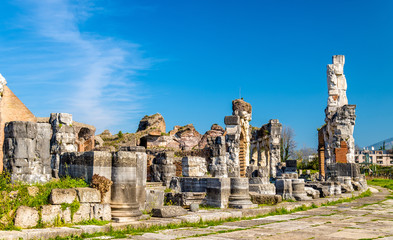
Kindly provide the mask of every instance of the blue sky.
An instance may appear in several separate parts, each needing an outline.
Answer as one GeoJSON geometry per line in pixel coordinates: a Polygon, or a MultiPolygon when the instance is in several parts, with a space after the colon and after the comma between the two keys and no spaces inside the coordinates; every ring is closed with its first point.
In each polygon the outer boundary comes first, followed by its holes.
{"type": "Polygon", "coordinates": [[[231,114],[231,101],[240,95],[254,107],[252,125],[260,126],[275,118],[294,129],[298,146],[317,147],[316,129],[324,123],[324,110],[327,100],[326,65],[331,63],[331,55],[342,54],[346,56],[345,72],[348,84],[348,103],[357,105],[357,118],[355,130],[355,140],[358,145],[365,146],[393,136],[393,83],[392,78],[393,56],[393,1],[387,1],[261,1],[202,0],[112,1],[21,0],[17,1],[1,1],[0,6],[0,73],[8,80],[8,85],[36,116],[49,116],[49,112],[68,112],[74,114],[74,120],[96,125],[98,133],[104,130],[134,132],[143,116],[159,112],[165,117],[168,132],[175,125],[193,124],[199,132],[204,133],[214,122],[223,125],[223,117],[231,114]]]}

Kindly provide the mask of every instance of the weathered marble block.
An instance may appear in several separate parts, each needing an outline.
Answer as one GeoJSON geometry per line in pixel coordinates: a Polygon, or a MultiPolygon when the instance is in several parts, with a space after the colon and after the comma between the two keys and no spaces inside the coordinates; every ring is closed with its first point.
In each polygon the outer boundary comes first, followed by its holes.
{"type": "Polygon", "coordinates": [[[182,173],[183,177],[200,177],[204,176],[207,172],[206,161],[206,159],[202,157],[193,156],[189,156],[187,157],[183,157],[182,160],[182,173]]]}
{"type": "Polygon", "coordinates": [[[5,131],[5,136],[3,149],[4,151],[4,168],[8,170],[11,174],[11,178],[12,182],[19,181],[30,183],[41,182],[41,183],[49,181],[51,178],[51,160],[49,148],[50,148],[50,141],[52,132],[49,124],[41,123],[18,121],[14,121],[6,124],[4,131],[5,131]]]}
{"type": "Polygon", "coordinates": [[[210,206],[222,208],[226,208],[228,205],[228,200],[230,193],[230,178],[207,178],[207,182],[206,197],[204,201],[204,204],[210,206]]]}

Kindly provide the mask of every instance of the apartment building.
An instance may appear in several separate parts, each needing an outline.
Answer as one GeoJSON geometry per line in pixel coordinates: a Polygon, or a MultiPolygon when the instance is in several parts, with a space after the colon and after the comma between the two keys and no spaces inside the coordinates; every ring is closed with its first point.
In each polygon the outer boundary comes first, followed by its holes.
{"type": "Polygon", "coordinates": [[[364,149],[366,150],[355,151],[355,161],[356,163],[365,164],[375,164],[383,166],[393,166],[393,153],[383,150],[372,150],[364,149]]]}

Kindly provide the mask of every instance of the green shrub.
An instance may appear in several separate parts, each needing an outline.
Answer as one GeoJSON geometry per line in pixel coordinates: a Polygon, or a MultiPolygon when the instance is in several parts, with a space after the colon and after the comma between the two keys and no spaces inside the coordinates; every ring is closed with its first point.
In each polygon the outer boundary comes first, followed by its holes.
{"type": "Polygon", "coordinates": [[[122,139],[124,136],[125,135],[121,132],[123,131],[119,131],[118,134],[117,134],[119,139],[122,139]]]}

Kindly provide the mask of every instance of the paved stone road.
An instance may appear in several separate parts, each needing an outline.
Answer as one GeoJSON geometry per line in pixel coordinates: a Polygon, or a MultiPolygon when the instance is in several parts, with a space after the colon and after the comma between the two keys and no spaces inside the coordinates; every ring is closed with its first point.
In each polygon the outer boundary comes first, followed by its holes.
{"type": "Polygon", "coordinates": [[[385,189],[377,188],[381,191],[373,194],[373,196],[356,200],[350,203],[345,203],[333,206],[319,208],[287,215],[280,215],[251,220],[247,220],[235,222],[230,222],[217,226],[205,228],[186,228],[160,231],[156,233],[149,233],[139,236],[130,236],[130,239],[149,240],[158,239],[162,240],[171,239],[193,239],[210,240],[233,239],[331,239],[393,239],[393,199],[385,199],[391,193],[385,189]]]}

